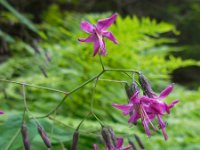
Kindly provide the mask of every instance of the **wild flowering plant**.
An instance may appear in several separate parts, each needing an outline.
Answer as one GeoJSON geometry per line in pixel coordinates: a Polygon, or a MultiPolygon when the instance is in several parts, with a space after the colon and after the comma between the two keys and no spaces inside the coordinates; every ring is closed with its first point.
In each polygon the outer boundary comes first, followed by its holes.
{"type": "MultiPolygon", "coordinates": [[[[145,133],[149,136],[151,136],[150,126],[156,131],[161,129],[166,141],[168,137],[166,130],[166,124],[162,118],[164,115],[169,114],[171,109],[180,101],[175,99],[172,103],[168,104],[162,100],[169,95],[172,91],[174,87],[174,84],[171,84],[158,95],[153,91],[149,82],[147,78],[139,71],[114,68],[106,68],[100,58],[100,62],[102,67],[102,71],[95,76],[81,84],[74,89],[68,92],[41,86],[37,86],[29,84],[12,81],[4,79],[0,79],[1,81],[13,83],[21,85],[23,90],[24,110],[22,123],[21,128],[22,139],[24,146],[24,150],[29,150],[31,142],[29,140],[28,127],[26,124],[26,115],[31,116],[29,119],[33,119],[35,121],[38,132],[42,140],[49,150],[52,146],[51,141],[48,136],[45,130],[37,119],[48,118],[56,121],[52,116],[62,105],[63,103],[68,97],[88,84],[94,82],[95,84],[91,101],[91,108],[88,114],[78,125],[75,129],[72,140],[71,150],[75,150],[79,149],[78,142],[80,133],[79,129],[82,124],[87,117],[92,116],[98,121],[101,127],[101,135],[106,148],[106,150],[127,150],[132,149],[136,150],[138,149],[133,142],[129,138],[128,141],[129,145],[123,146],[125,138],[116,136],[112,128],[104,124],[97,116],[94,112],[93,107],[94,93],[97,83],[97,82],[102,75],[107,72],[119,72],[136,74],[139,82],[134,81],[131,85],[128,85],[127,82],[116,80],[108,80],[114,82],[124,83],[127,94],[128,99],[128,103],[122,104],[112,104],[113,107],[118,109],[122,111],[124,115],[129,115],[128,123],[138,125],[137,122],[141,121],[144,128],[145,133]],[[47,114],[43,116],[35,117],[30,112],[26,102],[26,87],[31,87],[43,89],[61,93],[65,95],[61,101],[47,114]],[[157,120],[158,124],[158,129],[152,122],[153,120],[157,120]]],[[[89,37],[85,38],[79,38],[79,42],[92,42],[94,46],[93,56],[99,55],[101,59],[101,55],[106,56],[106,48],[104,38],[107,38],[117,44],[119,43],[111,32],[106,30],[114,23],[117,18],[118,14],[116,13],[111,16],[107,18],[98,20],[97,24],[93,25],[86,21],[82,21],[80,25],[81,29],[89,34],[89,37]]],[[[134,136],[137,142],[140,147],[140,149],[144,149],[144,144],[136,134],[134,136]]],[[[93,150],[98,150],[97,143],[90,147],[95,149],[93,150]]],[[[0,114],[4,114],[1,110],[0,114]]]]}

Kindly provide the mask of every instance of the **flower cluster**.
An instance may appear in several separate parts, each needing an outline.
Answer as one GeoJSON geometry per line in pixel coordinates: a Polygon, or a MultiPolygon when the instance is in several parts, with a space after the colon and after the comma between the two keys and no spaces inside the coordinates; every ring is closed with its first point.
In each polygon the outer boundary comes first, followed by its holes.
{"type": "Polygon", "coordinates": [[[131,90],[127,90],[127,91],[129,98],[129,103],[127,104],[113,104],[112,106],[122,111],[124,115],[130,115],[128,122],[136,125],[138,120],[141,119],[144,128],[147,135],[151,137],[151,134],[149,126],[151,125],[154,130],[158,129],[153,125],[152,120],[156,119],[157,117],[159,128],[161,129],[165,139],[166,140],[168,139],[168,135],[167,135],[165,127],[166,127],[166,123],[162,120],[162,116],[167,113],[169,114],[170,113],[170,109],[173,108],[174,105],[180,101],[176,100],[175,100],[170,104],[169,105],[162,101],[162,100],[170,94],[173,89],[174,85],[174,84],[169,85],[169,86],[162,91],[158,97],[153,91],[148,81],[144,76],[144,75],[139,74],[139,80],[145,95],[140,96],[140,92],[135,82],[130,86],[134,87],[132,91],[133,92],[131,98],[130,95],[131,90]]]}

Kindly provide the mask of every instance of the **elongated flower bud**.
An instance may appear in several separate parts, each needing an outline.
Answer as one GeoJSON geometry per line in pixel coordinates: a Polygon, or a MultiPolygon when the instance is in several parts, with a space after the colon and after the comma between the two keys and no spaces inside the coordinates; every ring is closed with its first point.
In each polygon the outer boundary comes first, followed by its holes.
{"type": "Polygon", "coordinates": [[[107,127],[103,127],[101,133],[106,145],[108,149],[109,150],[111,150],[112,146],[111,140],[111,136],[108,128],[107,127]]]}
{"type": "Polygon", "coordinates": [[[131,140],[129,140],[129,144],[132,146],[133,150],[138,150],[135,145],[131,140]]]}
{"type": "Polygon", "coordinates": [[[30,146],[28,134],[28,130],[26,126],[27,125],[23,123],[21,127],[21,132],[24,146],[25,150],[30,150],[30,146]]]}
{"type": "Polygon", "coordinates": [[[73,135],[73,142],[72,143],[71,150],[77,150],[78,139],[79,137],[79,132],[76,130],[73,135]]]}
{"type": "Polygon", "coordinates": [[[45,144],[48,148],[51,148],[51,143],[45,131],[42,127],[38,125],[38,131],[45,144]]]}
{"type": "Polygon", "coordinates": [[[135,92],[138,91],[139,91],[139,89],[136,83],[134,81],[129,87],[126,83],[125,87],[128,98],[130,99],[135,92]]]}
{"type": "Polygon", "coordinates": [[[110,134],[112,141],[113,144],[116,149],[116,143],[117,139],[113,130],[110,126],[108,129],[108,130],[110,134]]]}
{"type": "Polygon", "coordinates": [[[141,149],[145,149],[144,146],[144,145],[138,136],[134,134],[135,138],[139,145],[141,149]]]}
{"type": "Polygon", "coordinates": [[[156,95],[154,91],[153,91],[149,82],[147,78],[142,74],[140,74],[139,77],[139,81],[142,87],[144,94],[145,95],[146,95],[151,98],[154,98],[156,95]]]}

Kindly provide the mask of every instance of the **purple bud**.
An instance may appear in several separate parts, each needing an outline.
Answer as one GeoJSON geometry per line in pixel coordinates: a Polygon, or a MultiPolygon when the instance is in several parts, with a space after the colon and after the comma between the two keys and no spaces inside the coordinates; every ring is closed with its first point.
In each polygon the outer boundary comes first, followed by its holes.
{"type": "Polygon", "coordinates": [[[145,149],[144,146],[144,145],[138,136],[134,134],[136,140],[141,148],[141,149],[145,149]]]}
{"type": "Polygon", "coordinates": [[[132,146],[133,150],[138,150],[135,145],[131,140],[129,140],[129,144],[132,146]]]}
{"type": "Polygon", "coordinates": [[[28,130],[25,123],[23,123],[21,127],[21,132],[24,145],[25,150],[30,150],[30,147],[28,134],[28,130]]]}
{"type": "Polygon", "coordinates": [[[111,150],[112,149],[111,136],[108,128],[107,127],[103,127],[101,133],[106,145],[108,149],[109,150],[111,150]]]}
{"type": "Polygon", "coordinates": [[[131,98],[133,94],[137,91],[139,91],[139,89],[136,83],[134,81],[130,86],[126,84],[125,87],[126,92],[129,99],[131,98]]]}
{"type": "Polygon", "coordinates": [[[77,150],[78,139],[79,137],[79,132],[76,130],[73,135],[73,140],[71,150],[77,150]]]}
{"type": "Polygon", "coordinates": [[[139,74],[139,81],[142,87],[144,94],[145,95],[146,95],[151,98],[154,98],[156,95],[154,91],[152,89],[150,84],[148,80],[143,74],[139,74]]]}
{"type": "Polygon", "coordinates": [[[51,143],[44,129],[39,125],[38,126],[38,131],[45,144],[48,148],[51,148],[51,143]]]}
{"type": "Polygon", "coordinates": [[[117,138],[116,140],[115,134],[112,128],[110,127],[109,126],[108,130],[110,134],[112,141],[113,144],[116,149],[116,144],[117,138]]]}

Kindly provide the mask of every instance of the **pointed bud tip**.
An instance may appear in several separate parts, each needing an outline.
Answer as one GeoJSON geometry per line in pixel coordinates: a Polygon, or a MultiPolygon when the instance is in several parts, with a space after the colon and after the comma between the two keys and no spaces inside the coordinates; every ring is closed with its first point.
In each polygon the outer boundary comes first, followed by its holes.
{"type": "Polygon", "coordinates": [[[51,143],[44,129],[39,125],[38,126],[38,131],[43,141],[47,147],[47,148],[51,148],[51,143]]]}

